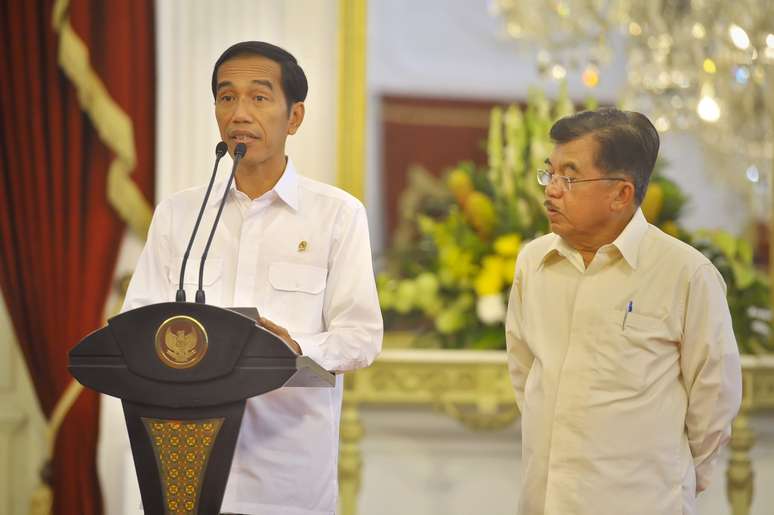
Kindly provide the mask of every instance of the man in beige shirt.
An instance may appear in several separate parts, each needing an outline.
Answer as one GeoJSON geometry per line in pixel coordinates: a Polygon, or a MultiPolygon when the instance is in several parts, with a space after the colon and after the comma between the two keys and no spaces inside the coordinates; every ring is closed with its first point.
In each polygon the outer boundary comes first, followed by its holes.
{"type": "Polygon", "coordinates": [[[640,208],[658,152],[660,137],[644,115],[610,108],[579,113],[559,120],[550,130],[555,146],[537,180],[545,187],[545,204],[552,233],[530,242],[519,255],[509,303],[506,328],[509,368],[522,416],[523,468],[520,515],[695,515],[695,496],[708,486],[716,453],[729,439],[731,422],[741,401],[741,368],[722,277],[704,255],[646,222],[640,208]]]}

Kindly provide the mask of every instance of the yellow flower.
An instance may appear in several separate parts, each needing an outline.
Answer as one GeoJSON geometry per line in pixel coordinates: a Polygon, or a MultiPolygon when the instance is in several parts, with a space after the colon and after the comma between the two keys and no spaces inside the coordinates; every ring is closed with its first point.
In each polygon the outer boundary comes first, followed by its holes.
{"type": "Polygon", "coordinates": [[[481,296],[491,295],[501,291],[503,284],[503,279],[501,275],[484,271],[475,279],[475,289],[478,295],[481,296]]]}
{"type": "Polygon", "coordinates": [[[661,225],[661,229],[666,233],[674,237],[678,237],[679,233],[679,228],[675,221],[670,220],[665,222],[661,225]]]}
{"type": "Polygon", "coordinates": [[[473,257],[471,253],[464,251],[457,246],[449,244],[439,248],[439,277],[442,283],[447,286],[465,286],[470,284],[470,280],[477,273],[477,267],[473,261],[473,257]]]}
{"type": "Polygon", "coordinates": [[[423,234],[431,234],[435,231],[436,223],[430,216],[420,215],[418,218],[418,226],[420,230],[423,234]]]}
{"type": "Polygon", "coordinates": [[[494,207],[490,199],[483,193],[475,191],[468,195],[467,199],[464,206],[464,210],[466,215],[474,227],[481,235],[486,236],[491,232],[496,218],[494,207]]]}
{"type": "Polygon", "coordinates": [[[505,258],[502,270],[504,280],[507,285],[511,285],[513,283],[515,271],[516,257],[509,258],[505,258]]]}
{"type": "Polygon", "coordinates": [[[460,205],[464,205],[469,194],[474,191],[473,183],[468,173],[459,167],[450,173],[447,179],[447,185],[449,189],[454,195],[460,205]]]}
{"type": "Polygon", "coordinates": [[[503,272],[504,264],[504,260],[499,256],[493,255],[483,257],[481,270],[474,283],[474,287],[479,297],[499,293],[502,289],[504,285],[504,276],[503,272]]]}
{"type": "Polygon", "coordinates": [[[501,273],[504,262],[503,258],[500,256],[491,254],[483,257],[481,262],[482,264],[482,269],[489,271],[492,273],[501,273]]]}
{"type": "Polygon", "coordinates": [[[664,198],[664,192],[660,184],[656,183],[651,183],[648,188],[641,205],[641,208],[645,217],[650,223],[654,223],[657,221],[662,209],[664,198]]]}
{"type": "Polygon", "coordinates": [[[504,257],[515,257],[519,253],[521,242],[521,236],[516,233],[510,233],[497,238],[494,243],[494,248],[497,253],[498,254],[504,257]]]}

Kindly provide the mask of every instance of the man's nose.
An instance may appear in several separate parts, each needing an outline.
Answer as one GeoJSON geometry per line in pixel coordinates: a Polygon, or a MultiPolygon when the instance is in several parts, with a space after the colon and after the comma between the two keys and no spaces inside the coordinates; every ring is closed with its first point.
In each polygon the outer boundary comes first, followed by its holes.
{"type": "Polygon", "coordinates": [[[558,198],[562,196],[564,192],[563,184],[561,184],[562,180],[553,176],[551,181],[545,188],[545,196],[552,198],[558,198]]]}
{"type": "Polygon", "coordinates": [[[250,113],[249,107],[249,103],[250,99],[242,97],[237,99],[234,109],[233,122],[247,122],[252,121],[252,117],[250,113]]]}

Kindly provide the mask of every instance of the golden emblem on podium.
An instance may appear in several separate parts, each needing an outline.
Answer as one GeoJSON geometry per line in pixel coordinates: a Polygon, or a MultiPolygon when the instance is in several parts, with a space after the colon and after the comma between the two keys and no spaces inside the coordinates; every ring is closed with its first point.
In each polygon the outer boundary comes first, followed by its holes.
{"type": "Polygon", "coordinates": [[[196,319],[186,316],[180,315],[169,318],[160,325],[155,335],[155,346],[157,355],[164,364],[170,367],[179,369],[190,368],[199,363],[206,353],[208,348],[208,337],[204,328],[196,319]]]}

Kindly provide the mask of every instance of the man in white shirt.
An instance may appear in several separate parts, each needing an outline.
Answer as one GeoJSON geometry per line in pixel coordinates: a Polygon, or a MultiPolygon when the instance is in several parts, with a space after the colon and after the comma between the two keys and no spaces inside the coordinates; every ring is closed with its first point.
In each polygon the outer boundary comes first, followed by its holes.
{"type": "MultiPolygon", "coordinates": [[[[264,42],[243,42],[228,48],[216,62],[212,77],[215,114],[222,138],[232,155],[238,142],[246,144],[246,156],[241,160],[205,265],[204,282],[207,303],[222,306],[257,306],[263,326],[280,335],[295,352],[307,355],[327,370],[346,371],[368,366],[380,351],[383,329],[375,285],[365,208],[359,201],[340,189],[302,177],[285,154],[285,139],[299,129],[304,117],[307,80],[295,58],[283,49],[264,42]]],[[[282,388],[248,400],[221,510],[225,513],[272,515],[333,515],[336,506],[339,423],[342,395],[342,377],[338,375],[335,388],[282,388]]],[[[183,191],[162,202],[156,210],[147,241],[127,293],[124,310],[175,299],[182,257],[204,193],[204,187],[183,191]]],[[[216,183],[200,226],[211,228],[226,182],[216,183]]],[[[199,261],[189,259],[185,279],[186,298],[193,299],[197,288],[199,261]]],[[[200,232],[190,256],[200,256],[207,239],[200,232]]]]}
{"type": "Polygon", "coordinates": [[[717,450],[729,440],[731,423],[741,401],[741,369],[722,277],[700,252],[648,224],[639,208],[658,154],[659,134],[644,115],[609,108],[579,113],[559,120],[550,130],[555,147],[537,178],[545,188],[545,204],[552,233],[530,242],[519,255],[509,303],[506,328],[509,367],[522,417],[524,474],[520,505],[520,515],[686,515],[695,513],[695,496],[708,486],[717,450]]]}

